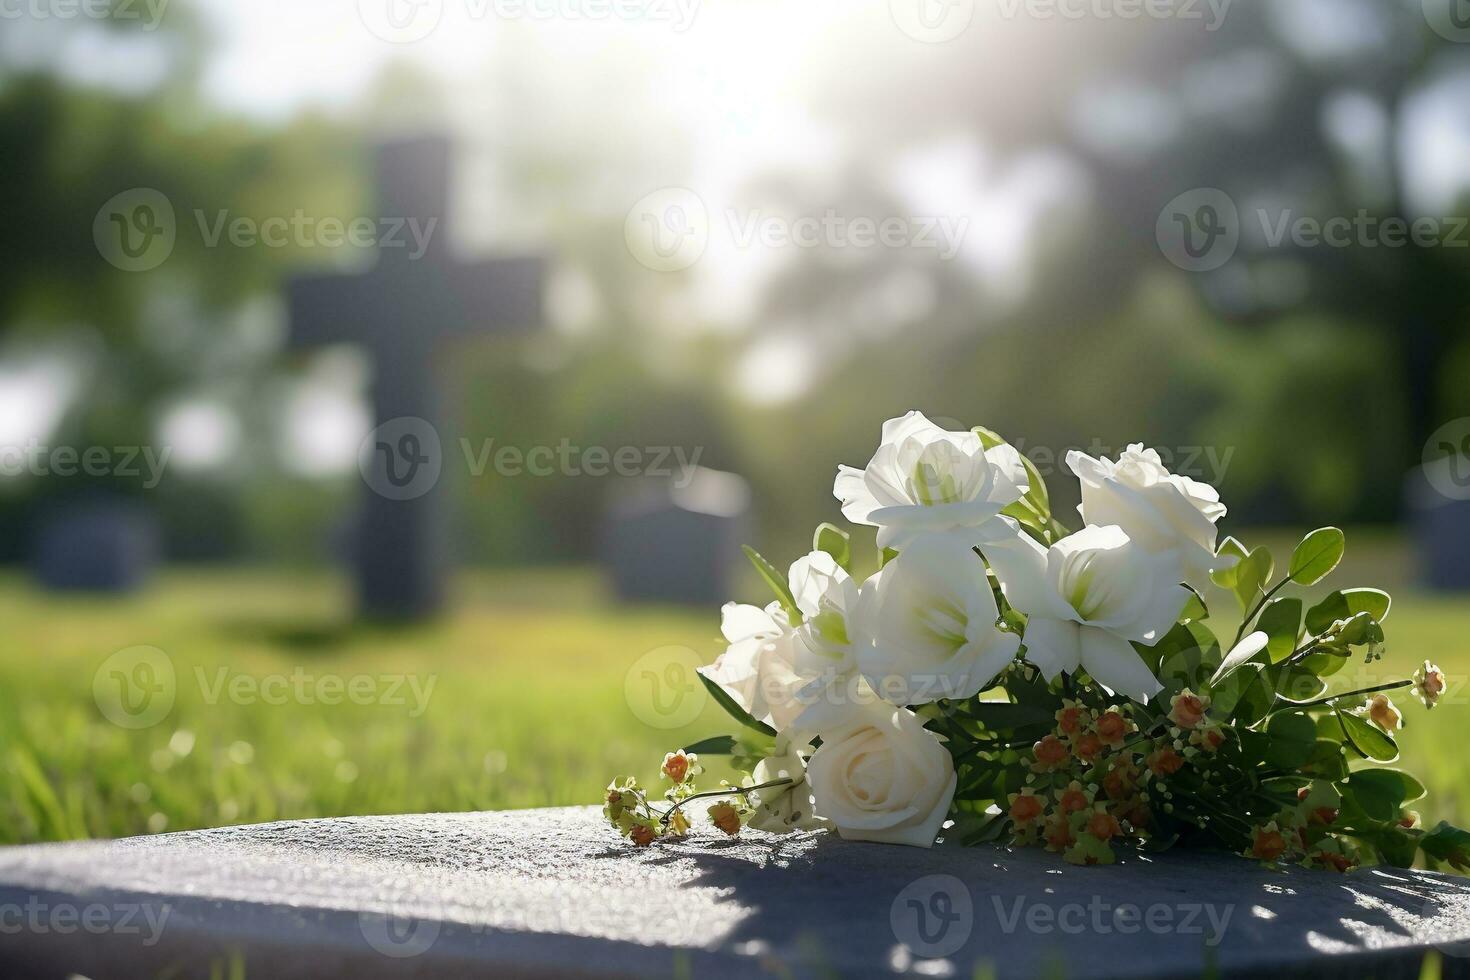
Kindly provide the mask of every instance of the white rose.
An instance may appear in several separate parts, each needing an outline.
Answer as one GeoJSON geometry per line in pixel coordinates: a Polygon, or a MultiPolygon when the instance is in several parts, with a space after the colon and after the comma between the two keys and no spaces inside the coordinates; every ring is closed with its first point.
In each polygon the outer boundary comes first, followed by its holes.
{"type": "Polygon", "coordinates": [[[751,785],[756,785],[781,779],[793,779],[793,785],[760,790],[750,794],[754,810],[748,821],[748,827],[779,834],[822,827],[827,823],[817,812],[805,764],[789,738],[780,735],[777,739],[775,754],[759,762],[752,773],[751,785]]]}
{"type": "Polygon", "coordinates": [[[1153,645],[1173,627],[1191,592],[1181,584],[1177,554],[1152,554],[1141,547],[1118,526],[1091,526],[1056,543],[1048,550],[1022,533],[1007,543],[987,546],[985,553],[1002,585],[1003,592],[1013,607],[1029,616],[1024,635],[1027,657],[1049,679],[1084,668],[1091,677],[1109,689],[1145,702],[1163,688],[1131,644],[1153,645]]]}
{"type": "Polygon", "coordinates": [[[914,712],[884,704],[870,705],[843,727],[822,733],[822,743],[808,763],[808,777],[818,810],[845,839],[896,843],[930,848],[946,817],[956,789],[956,777],[951,754],[930,731],[925,730],[914,712]]]}
{"type": "Polygon", "coordinates": [[[974,432],[946,432],[917,411],[883,424],[881,445],[864,470],[841,466],[835,482],[834,495],[841,501],[844,515],[855,523],[879,527],[877,540],[879,547],[903,549],[916,535],[927,532],[960,532],[973,544],[984,542],[990,533],[1005,533],[995,520],[1003,508],[1021,498],[1029,488],[1026,472],[1018,452],[1007,444],[987,450],[974,432]]]}
{"type": "Polygon", "coordinates": [[[1183,567],[1183,580],[1202,593],[1208,583],[1209,571],[1231,566],[1236,559],[1216,556],[1217,522],[1228,513],[1216,490],[1207,484],[1168,472],[1156,451],[1135,443],[1114,462],[1105,458],[1095,459],[1075,450],[1067,454],[1066,465],[1080,479],[1082,502],[1079,509],[1085,523],[1102,526],[1117,525],[1141,546],[1152,552],[1177,551],[1183,567]]]}
{"type": "Polygon", "coordinates": [[[729,645],[713,664],[699,668],[700,673],[722,687],[737,704],[755,718],[780,731],[787,727],[803,707],[796,697],[805,680],[795,667],[797,638],[778,602],[763,609],[750,605],[727,603],[722,610],[722,631],[729,645]]]}
{"type": "Polygon", "coordinates": [[[969,545],[952,537],[929,535],[915,540],[862,587],[855,626],[866,641],[857,648],[857,667],[872,688],[885,699],[899,705],[925,704],[944,699],[966,699],[983,691],[1014,658],[1021,642],[1018,635],[997,629],[999,612],[983,563],[969,545]]]}

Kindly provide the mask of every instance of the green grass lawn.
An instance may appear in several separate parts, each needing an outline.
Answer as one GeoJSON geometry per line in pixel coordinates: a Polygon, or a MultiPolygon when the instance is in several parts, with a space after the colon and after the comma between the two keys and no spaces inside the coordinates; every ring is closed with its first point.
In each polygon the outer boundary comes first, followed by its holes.
{"type": "MultiPolygon", "coordinates": [[[[652,781],[663,751],[730,727],[700,690],[653,705],[651,685],[690,682],[679,662],[708,661],[719,651],[717,611],[619,607],[604,596],[595,571],[521,571],[463,575],[453,613],[431,627],[351,628],[346,584],[336,578],[263,571],[172,571],[139,597],[81,598],[43,594],[15,575],[0,580],[0,754],[0,843],[133,834],[297,817],[592,803],[612,774],[631,772],[652,781]],[[107,719],[97,695],[116,716],[121,674],[164,701],[131,701],[130,708],[173,706],[156,721],[145,709],[124,727],[107,719]],[[164,652],[164,670],[141,674],[111,655],[144,644],[164,652]],[[673,730],[657,726],[690,715],[694,720],[673,730]]],[[[1408,720],[1403,763],[1421,775],[1433,795],[1419,807],[1427,820],[1470,822],[1470,775],[1462,756],[1470,727],[1463,677],[1470,675],[1470,601],[1402,590],[1406,556],[1389,536],[1349,536],[1349,560],[1331,582],[1340,586],[1379,584],[1396,590],[1386,660],[1353,679],[1406,676],[1425,655],[1440,661],[1454,681],[1449,702],[1428,714],[1408,697],[1398,698],[1408,720]]]]}

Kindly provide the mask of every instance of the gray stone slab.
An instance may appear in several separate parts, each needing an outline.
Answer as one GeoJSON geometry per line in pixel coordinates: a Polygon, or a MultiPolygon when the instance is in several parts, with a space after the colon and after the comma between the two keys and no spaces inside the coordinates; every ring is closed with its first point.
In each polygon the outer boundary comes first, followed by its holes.
{"type": "Polygon", "coordinates": [[[1470,976],[1470,885],[1464,879],[1422,872],[1368,869],[1344,876],[1301,870],[1270,872],[1230,855],[1170,853],[1103,868],[1074,868],[1039,850],[911,848],[845,842],[832,835],[701,837],[635,851],[614,836],[593,807],[549,810],[359,818],[277,823],[105,842],[23,847],[0,850],[0,976],[323,978],[519,976],[985,976],[1152,977],[1222,975],[1417,976],[1426,951],[1440,949],[1445,976],[1470,976]],[[1211,931],[1230,910],[1217,944],[1211,931]]]}

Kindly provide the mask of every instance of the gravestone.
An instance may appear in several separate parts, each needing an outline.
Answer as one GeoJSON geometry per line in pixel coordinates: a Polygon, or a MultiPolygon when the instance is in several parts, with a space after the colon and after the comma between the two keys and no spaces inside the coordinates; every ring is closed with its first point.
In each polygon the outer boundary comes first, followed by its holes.
{"type": "Polygon", "coordinates": [[[57,505],[39,519],[32,557],[33,573],[45,588],[61,591],[129,592],[142,587],[153,572],[159,555],[159,532],[154,514],[138,502],[119,499],[96,499],[57,505]]]}
{"type": "Polygon", "coordinates": [[[1426,954],[1438,954],[1442,977],[1470,976],[1470,881],[1423,871],[1366,869],[1343,874],[1294,868],[1276,872],[1229,854],[1173,851],[1125,858],[1115,867],[1074,867],[1039,849],[919,849],[843,841],[833,834],[697,836],[638,850],[616,836],[593,807],[545,810],[349,818],[254,825],[123,840],[9,848],[0,852],[0,973],[9,978],[269,977],[273,980],[498,977],[1066,977],[1072,980],[1107,977],[1418,977],[1426,954]]]}
{"type": "Polygon", "coordinates": [[[1432,463],[1412,470],[1405,479],[1405,494],[1422,582],[1432,588],[1450,591],[1470,590],[1470,476],[1455,467],[1466,463],[1462,458],[1447,457],[1432,463]]]}
{"type": "Polygon", "coordinates": [[[416,617],[432,614],[442,603],[447,565],[446,491],[440,479],[445,461],[435,356],[453,341],[532,329],[541,321],[543,262],[535,257],[462,262],[451,257],[446,222],[451,150],[446,139],[426,139],[383,144],[376,153],[380,242],[376,267],[359,276],[330,275],[297,279],[289,285],[290,345],[299,350],[343,342],[365,346],[373,361],[375,427],[359,463],[366,487],[353,545],[360,609],[369,616],[416,617]],[[408,230],[410,218],[428,236],[423,255],[408,230]]]}
{"type": "Polygon", "coordinates": [[[632,480],[608,506],[600,545],[603,567],[608,571],[616,596],[625,601],[716,605],[726,601],[733,595],[732,575],[741,562],[741,545],[749,538],[749,487],[743,477],[699,467],[675,480],[632,480]]]}

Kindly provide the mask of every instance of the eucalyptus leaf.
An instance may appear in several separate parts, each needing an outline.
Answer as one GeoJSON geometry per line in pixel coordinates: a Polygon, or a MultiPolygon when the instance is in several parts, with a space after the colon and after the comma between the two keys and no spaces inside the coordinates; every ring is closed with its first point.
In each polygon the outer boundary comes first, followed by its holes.
{"type": "Polygon", "coordinates": [[[1343,531],[1335,527],[1326,527],[1314,531],[1307,535],[1297,547],[1292,556],[1289,568],[1289,577],[1297,584],[1309,586],[1321,581],[1337,567],[1345,552],[1345,536],[1343,531]]]}
{"type": "Polygon", "coordinates": [[[733,699],[719,684],[713,681],[702,673],[697,675],[709,693],[732,718],[743,726],[764,735],[775,736],[777,732],[768,725],[754,718],[738,704],[733,699]]]}
{"type": "Polygon", "coordinates": [[[1265,760],[1268,764],[1287,771],[1298,769],[1311,759],[1317,740],[1315,722],[1306,711],[1285,711],[1272,716],[1267,726],[1270,743],[1266,751],[1265,760]]]}
{"type": "Polygon", "coordinates": [[[747,545],[742,548],[747,557],[769,587],[773,590],[793,625],[800,624],[803,618],[796,603],[785,576],[781,575],[770,563],[753,548],[747,545]]]}
{"type": "Polygon", "coordinates": [[[1333,592],[1306,613],[1306,629],[1313,635],[1320,635],[1339,620],[1347,620],[1360,613],[1367,612],[1379,623],[1387,619],[1391,606],[1391,597],[1384,591],[1368,588],[1361,588],[1333,592]]]}
{"type": "Polygon", "coordinates": [[[1286,659],[1295,651],[1300,633],[1303,611],[1303,603],[1301,599],[1293,597],[1276,599],[1266,605],[1256,623],[1256,628],[1270,637],[1267,647],[1272,661],[1278,663],[1286,659]]]}
{"type": "Polygon", "coordinates": [[[705,755],[731,755],[735,748],[736,742],[734,736],[724,735],[710,737],[684,747],[682,752],[705,755]]]}
{"type": "Polygon", "coordinates": [[[1398,758],[1398,751],[1396,743],[1392,737],[1355,714],[1338,707],[1335,712],[1349,744],[1364,758],[1381,762],[1391,762],[1398,758]]]}

